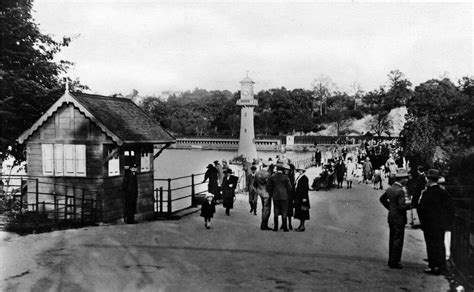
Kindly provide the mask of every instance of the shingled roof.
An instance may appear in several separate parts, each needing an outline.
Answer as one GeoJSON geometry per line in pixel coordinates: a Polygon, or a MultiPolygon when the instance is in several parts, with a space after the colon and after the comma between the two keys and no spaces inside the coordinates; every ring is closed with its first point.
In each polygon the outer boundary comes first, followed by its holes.
{"type": "Polygon", "coordinates": [[[74,93],[66,92],[30,129],[26,131],[17,139],[19,143],[23,143],[32,134],[51,116],[65,103],[72,103],[84,114],[94,122],[119,145],[130,143],[151,143],[156,144],[169,143],[173,143],[177,140],[164,129],[152,118],[144,111],[134,103],[130,99],[80,93],[74,93]]]}

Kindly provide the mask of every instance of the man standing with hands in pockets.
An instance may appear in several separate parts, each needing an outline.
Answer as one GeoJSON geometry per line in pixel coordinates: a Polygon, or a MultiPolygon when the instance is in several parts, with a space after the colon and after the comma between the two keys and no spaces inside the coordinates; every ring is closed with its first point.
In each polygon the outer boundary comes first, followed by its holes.
{"type": "Polygon", "coordinates": [[[389,234],[389,255],[388,266],[392,269],[402,269],[401,261],[404,239],[404,231],[407,220],[407,210],[411,209],[411,199],[408,194],[406,187],[408,180],[408,172],[403,169],[398,169],[395,175],[396,182],[391,186],[387,190],[380,198],[380,201],[385,208],[389,211],[388,216],[388,221],[390,233],[389,234]]]}

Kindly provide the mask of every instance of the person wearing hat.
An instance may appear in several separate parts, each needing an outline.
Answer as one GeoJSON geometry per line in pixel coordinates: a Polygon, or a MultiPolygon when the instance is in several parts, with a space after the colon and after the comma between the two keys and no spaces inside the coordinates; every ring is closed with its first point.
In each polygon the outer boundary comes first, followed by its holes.
{"type": "Polygon", "coordinates": [[[367,185],[368,183],[368,181],[372,179],[373,167],[369,157],[366,157],[366,159],[364,163],[363,164],[363,183],[364,181],[367,185]]]}
{"type": "Polygon", "coordinates": [[[450,227],[454,217],[454,211],[453,202],[447,191],[438,184],[440,176],[439,170],[433,169],[429,169],[426,173],[427,186],[421,193],[418,204],[418,213],[422,228],[425,240],[427,252],[429,268],[424,270],[425,273],[436,275],[440,275],[446,268],[446,251],[444,242],[446,230],[450,227]]]}
{"type": "Polygon", "coordinates": [[[202,203],[200,217],[204,217],[205,225],[206,229],[210,229],[211,218],[213,218],[213,214],[215,213],[215,207],[214,196],[213,194],[208,192],[205,196],[206,201],[202,203]]]}
{"type": "Polygon", "coordinates": [[[295,182],[295,202],[294,204],[295,208],[295,212],[294,217],[300,221],[300,226],[294,230],[298,232],[302,232],[305,231],[305,221],[309,219],[309,208],[310,208],[308,191],[309,193],[309,180],[305,173],[305,169],[300,167],[296,169],[298,175],[295,182]]]}
{"type": "Polygon", "coordinates": [[[282,217],[282,226],[284,231],[288,233],[287,220],[288,204],[289,194],[292,190],[292,186],[288,175],[284,174],[283,172],[287,166],[283,164],[278,164],[276,173],[269,178],[268,183],[268,189],[269,193],[272,198],[274,207],[274,224],[273,231],[278,231],[278,218],[280,214],[282,217]]]}
{"type": "Polygon", "coordinates": [[[401,261],[404,239],[405,226],[407,222],[407,210],[411,209],[411,201],[406,189],[406,185],[408,181],[408,172],[403,169],[398,169],[395,175],[396,181],[393,185],[389,187],[385,193],[379,199],[383,206],[388,210],[389,238],[389,253],[388,266],[392,269],[402,269],[401,261]]]}
{"type": "Polygon", "coordinates": [[[124,176],[122,183],[122,189],[124,193],[123,205],[124,209],[124,222],[128,224],[134,224],[134,216],[136,212],[136,208],[138,195],[137,167],[135,163],[132,167],[125,167],[125,171],[124,176]]]}
{"type": "Polygon", "coordinates": [[[207,181],[207,179],[209,179],[208,186],[208,192],[213,193],[217,200],[217,198],[220,192],[219,190],[218,179],[218,171],[214,166],[213,164],[209,164],[207,167],[207,171],[205,173],[204,178],[202,182],[203,183],[207,181]]]}
{"type": "Polygon", "coordinates": [[[256,177],[256,172],[257,168],[256,165],[252,165],[250,169],[252,171],[247,175],[246,180],[246,188],[248,193],[249,199],[250,209],[250,213],[254,212],[254,215],[257,215],[257,210],[256,212],[257,204],[257,200],[258,196],[257,194],[257,190],[254,184],[256,177]]]}
{"type": "Polygon", "coordinates": [[[233,203],[235,199],[235,190],[237,186],[238,181],[238,177],[233,175],[232,174],[232,169],[228,168],[224,170],[225,177],[224,175],[224,177],[221,188],[222,188],[223,202],[223,206],[226,210],[226,215],[228,216],[230,215],[230,211],[233,207],[233,203]]]}
{"type": "Polygon", "coordinates": [[[212,163],[214,163],[214,167],[217,169],[218,173],[218,186],[220,187],[222,183],[223,177],[224,177],[222,165],[220,164],[218,160],[216,160],[212,163]]]}
{"type": "Polygon", "coordinates": [[[268,180],[271,174],[268,165],[264,163],[262,166],[263,168],[256,172],[256,178],[254,182],[254,186],[256,189],[258,195],[261,199],[262,207],[262,212],[260,228],[262,230],[272,230],[268,226],[268,221],[270,216],[271,210],[271,198],[269,193],[267,189],[268,180]]]}

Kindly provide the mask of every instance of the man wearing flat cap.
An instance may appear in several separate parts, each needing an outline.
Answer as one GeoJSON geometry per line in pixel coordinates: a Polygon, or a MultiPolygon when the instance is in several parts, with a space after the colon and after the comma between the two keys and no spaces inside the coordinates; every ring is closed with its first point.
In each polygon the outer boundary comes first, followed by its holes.
{"type": "Polygon", "coordinates": [[[411,209],[411,201],[408,195],[406,187],[408,180],[408,172],[403,169],[398,169],[395,175],[396,182],[391,186],[387,190],[380,198],[380,201],[384,207],[388,210],[389,238],[389,253],[388,266],[392,269],[402,269],[401,261],[404,239],[404,232],[407,221],[407,210],[411,209]]]}
{"type": "Polygon", "coordinates": [[[429,169],[426,173],[426,178],[427,184],[426,189],[421,192],[418,204],[418,213],[425,239],[428,259],[429,268],[424,270],[425,273],[436,275],[440,275],[446,268],[446,252],[444,242],[445,232],[451,224],[454,216],[454,211],[452,199],[446,190],[438,185],[438,180],[440,177],[440,172],[435,169],[429,169]]]}

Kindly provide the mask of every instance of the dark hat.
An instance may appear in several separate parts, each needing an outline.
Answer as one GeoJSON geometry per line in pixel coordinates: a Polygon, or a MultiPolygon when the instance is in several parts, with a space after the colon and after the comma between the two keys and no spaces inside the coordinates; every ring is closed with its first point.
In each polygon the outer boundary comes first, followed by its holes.
{"type": "Polygon", "coordinates": [[[210,164],[205,168],[210,168],[215,167],[211,164],[210,164]]]}
{"type": "Polygon", "coordinates": [[[254,165],[252,165],[251,168],[251,170],[255,170],[258,168],[254,165]]]}
{"type": "Polygon", "coordinates": [[[433,169],[429,169],[426,174],[426,178],[427,176],[428,178],[438,180],[440,178],[440,174],[439,170],[433,169]]]}
{"type": "Polygon", "coordinates": [[[227,167],[224,171],[224,173],[227,173],[232,174],[233,173],[232,169],[228,168],[227,167]]]}
{"type": "Polygon", "coordinates": [[[216,160],[212,163],[217,164],[220,162],[217,160],[216,160]]]}

